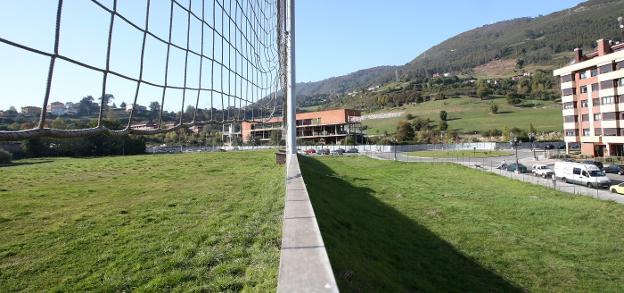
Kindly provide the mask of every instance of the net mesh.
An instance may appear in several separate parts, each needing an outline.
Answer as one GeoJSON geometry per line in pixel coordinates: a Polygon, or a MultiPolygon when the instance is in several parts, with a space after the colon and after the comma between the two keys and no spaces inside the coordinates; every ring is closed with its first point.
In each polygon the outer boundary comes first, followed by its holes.
{"type": "MultiPolygon", "coordinates": [[[[106,16],[105,62],[99,62],[64,51],[64,42],[77,42],[64,37],[64,27],[75,25],[70,19],[75,10],[65,11],[74,2],[58,0],[55,12],[55,26],[52,50],[48,50],[25,44],[0,34],[0,45],[49,59],[49,65],[40,104],[43,109],[34,128],[16,131],[0,131],[0,140],[13,140],[40,137],[76,137],[102,134],[119,135],[135,134],[144,135],[161,133],[199,125],[268,120],[281,111],[281,104],[277,96],[283,82],[281,55],[282,36],[278,1],[260,0],[172,0],[168,1],[94,0],[86,1],[90,6],[106,16]],[[50,115],[47,110],[51,101],[51,93],[61,78],[72,78],[59,69],[61,62],[94,73],[93,77],[101,81],[99,111],[92,116],[97,118],[97,127],[77,129],[55,129],[50,127],[50,115]],[[112,129],[106,126],[106,113],[110,110],[109,101],[120,87],[113,84],[126,84],[125,91],[130,89],[127,118],[120,129],[112,129]],[[159,96],[152,106],[150,115],[142,115],[145,92],[157,92],[159,96]],[[116,69],[114,65],[134,57],[138,64],[138,70],[125,71],[116,69]],[[138,18],[120,5],[130,1],[144,13],[138,18]],[[126,39],[132,36],[141,43],[133,50],[128,48],[126,39]],[[147,65],[160,62],[165,70],[153,70],[147,65]]],[[[84,50],[89,50],[89,44],[84,44],[84,50]]],[[[5,55],[0,58],[12,58],[5,55]]]]}

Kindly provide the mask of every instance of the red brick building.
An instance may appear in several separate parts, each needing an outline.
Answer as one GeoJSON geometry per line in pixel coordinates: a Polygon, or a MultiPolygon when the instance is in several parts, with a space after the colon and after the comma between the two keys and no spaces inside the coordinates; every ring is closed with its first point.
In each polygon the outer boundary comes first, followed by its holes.
{"type": "MultiPolygon", "coordinates": [[[[362,144],[363,140],[363,134],[360,120],[361,112],[357,110],[343,109],[316,112],[300,113],[296,114],[297,130],[297,138],[316,144],[343,144],[345,139],[349,137],[362,144]]],[[[276,131],[282,131],[283,122],[281,117],[275,117],[268,121],[258,122],[243,122],[241,132],[244,143],[248,143],[252,137],[261,142],[270,142],[271,132],[276,131]]]]}
{"type": "Polygon", "coordinates": [[[563,127],[564,131],[564,138],[567,147],[572,143],[580,143],[582,153],[591,156],[624,156],[624,44],[614,44],[608,40],[601,39],[597,41],[597,50],[586,55],[579,49],[575,50],[575,58],[572,64],[554,71],[554,75],[561,78],[563,127]]]}

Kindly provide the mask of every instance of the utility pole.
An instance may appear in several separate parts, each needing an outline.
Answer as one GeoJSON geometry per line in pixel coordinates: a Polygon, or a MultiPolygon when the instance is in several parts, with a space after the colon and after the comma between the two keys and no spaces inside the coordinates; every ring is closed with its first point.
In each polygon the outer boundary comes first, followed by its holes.
{"type": "Polygon", "coordinates": [[[295,52],[295,0],[285,0],[286,4],[285,14],[286,18],[285,36],[286,38],[286,60],[287,82],[286,88],[287,102],[287,154],[290,156],[297,154],[296,135],[296,106],[295,85],[296,81],[295,52]]]}

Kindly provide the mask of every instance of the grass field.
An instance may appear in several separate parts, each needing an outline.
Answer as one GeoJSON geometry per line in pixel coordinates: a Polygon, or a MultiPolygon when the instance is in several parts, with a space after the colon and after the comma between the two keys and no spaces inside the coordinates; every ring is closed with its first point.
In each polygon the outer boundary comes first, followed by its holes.
{"type": "Polygon", "coordinates": [[[624,206],[583,197],[577,197],[451,164],[421,164],[378,161],[362,157],[326,158],[319,159],[304,157],[301,165],[332,265],[342,292],[624,292],[624,206]]]}
{"type": "Polygon", "coordinates": [[[512,153],[501,151],[471,150],[451,151],[441,150],[439,151],[421,151],[411,152],[405,153],[409,156],[419,157],[436,158],[446,158],[463,157],[484,158],[491,157],[508,156],[512,153]]]}
{"type": "MultiPolygon", "coordinates": [[[[440,110],[448,111],[448,120],[449,129],[455,129],[464,133],[470,133],[487,130],[494,128],[502,129],[506,126],[510,128],[517,127],[523,129],[528,129],[531,122],[540,131],[562,131],[562,123],[561,109],[559,105],[548,101],[529,101],[522,107],[511,106],[502,98],[484,101],[474,98],[456,98],[443,100],[427,102],[421,104],[389,109],[377,113],[403,111],[424,118],[428,118],[438,123],[440,110]],[[499,107],[499,114],[490,114],[490,104],[493,100],[499,107]]],[[[363,124],[368,126],[368,134],[382,134],[386,131],[391,134],[396,132],[397,123],[405,118],[396,118],[369,120],[363,121],[363,124]]]]}
{"type": "Polygon", "coordinates": [[[43,159],[18,161],[12,166],[0,168],[0,291],[51,292],[59,291],[80,292],[90,291],[119,292],[138,290],[151,292],[174,291],[256,291],[267,292],[276,290],[283,204],[283,169],[275,165],[273,153],[244,153],[182,154],[83,159],[43,159]]]}

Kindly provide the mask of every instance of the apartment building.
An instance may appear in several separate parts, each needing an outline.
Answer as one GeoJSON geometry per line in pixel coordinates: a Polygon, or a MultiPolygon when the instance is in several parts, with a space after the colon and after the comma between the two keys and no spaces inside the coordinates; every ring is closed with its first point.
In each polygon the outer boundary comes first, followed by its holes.
{"type": "Polygon", "coordinates": [[[560,77],[561,81],[564,138],[567,151],[571,143],[577,143],[581,145],[581,152],[586,155],[594,157],[611,156],[624,156],[624,44],[615,44],[608,40],[602,39],[597,41],[597,51],[584,55],[581,49],[575,49],[575,58],[571,64],[554,71],[554,76],[560,77]]]}
{"type": "MultiPolygon", "coordinates": [[[[296,118],[297,138],[315,144],[343,144],[346,138],[350,137],[359,143],[363,143],[363,133],[360,121],[361,112],[357,110],[342,109],[304,113],[297,113],[296,118]]],[[[281,117],[275,117],[267,121],[249,122],[243,122],[241,131],[243,142],[246,143],[253,138],[261,142],[266,142],[270,141],[272,131],[282,131],[283,122],[281,117]]]]}
{"type": "Polygon", "coordinates": [[[21,113],[24,115],[32,115],[30,116],[40,115],[41,113],[42,108],[41,107],[31,106],[23,106],[25,107],[21,107],[21,113]]]}

